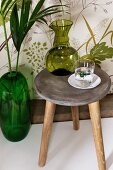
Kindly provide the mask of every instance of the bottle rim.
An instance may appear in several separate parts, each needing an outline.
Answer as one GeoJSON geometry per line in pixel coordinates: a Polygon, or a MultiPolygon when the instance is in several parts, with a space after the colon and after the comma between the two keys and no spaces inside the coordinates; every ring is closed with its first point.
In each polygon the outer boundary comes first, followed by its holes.
{"type": "Polygon", "coordinates": [[[71,20],[63,19],[59,19],[54,21],[50,24],[50,28],[54,26],[55,27],[65,27],[73,25],[73,21],[71,20]]]}

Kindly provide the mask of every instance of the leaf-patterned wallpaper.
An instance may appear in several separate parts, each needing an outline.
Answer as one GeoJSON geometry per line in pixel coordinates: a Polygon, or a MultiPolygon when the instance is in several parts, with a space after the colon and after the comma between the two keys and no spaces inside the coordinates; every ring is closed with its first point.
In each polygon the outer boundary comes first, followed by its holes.
{"type": "MultiPolygon", "coordinates": [[[[48,7],[49,5],[58,4],[60,3],[65,4],[69,7],[63,10],[65,12],[52,16],[47,17],[48,25],[55,19],[62,18],[70,19],[73,21],[73,25],[69,33],[70,41],[71,47],[72,45],[75,49],[79,49],[78,51],[80,56],[82,56],[86,54],[86,49],[84,45],[81,49],[80,46],[86,42],[87,42],[90,37],[90,34],[88,30],[84,21],[83,16],[86,18],[92,29],[93,30],[96,41],[100,39],[110,22],[113,17],[113,1],[111,0],[55,0],[45,0],[44,7],[48,7]]],[[[52,46],[54,35],[51,31],[47,25],[36,23],[29,32],[24,41],[21,50],[19,64],[19,70],[26,76],[28,83],[31,96],[31,98],[36,98],[38,97],[35,90],[34,83],[34,79],[37,74],[44,68],[45,68],[45,56],[47,52],[52,46]]],[[[4,40],[2,25],[1,20],[0,23],[0,76],[4,74],[4,73],[8,71],[7,58],[4,40]]],[[[111,58],[107,58],[103,61],[101,61],[101,68],[107,72],[110,75],[112,82],[110,93],[113,93],[113,59],[111,55],[111,58]]],[[[11,57],[13,67],[15,68],[16,52],[10,36],[9,22],[7,22],[7,30],[9,37],[10,52],[12,57],[12,59],[11,57]]],[[[107,35],[103,40],[110,48],[111,44],[111,35],[107,35]]],[[[90,51],[93,46],[93,41],[90,41],[89,45],[88,46],[88,51],[90,51]]],[[[38,0],[33,0],[32,7],[33,9],[36,4],[38,0]]],[[[111,22],[108,32],[113,30],[113,25],[111,22]]]]}

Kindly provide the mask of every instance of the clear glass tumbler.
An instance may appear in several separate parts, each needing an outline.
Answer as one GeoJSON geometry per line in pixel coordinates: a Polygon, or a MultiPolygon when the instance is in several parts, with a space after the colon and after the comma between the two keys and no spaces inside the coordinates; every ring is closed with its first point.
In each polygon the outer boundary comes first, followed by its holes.
{"type": "Polygon", "coordinates": [[[92,60],[88,60],[89,59],[85,60],[78,60],[76,66],[75,73],[75,77],[77,85],[81,87],[82,88],[86,88],[92,83],[93,79],[93,78],[92,74],[94,73],[95,65],[94,61],[92,60]]]}

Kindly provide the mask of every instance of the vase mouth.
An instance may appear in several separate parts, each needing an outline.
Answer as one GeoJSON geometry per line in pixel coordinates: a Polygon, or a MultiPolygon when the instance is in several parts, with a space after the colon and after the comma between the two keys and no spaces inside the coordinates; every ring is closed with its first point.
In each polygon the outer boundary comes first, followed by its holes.
{"type": "Polygon", "coordinates": [[[7,72],[2,76],[8,76],[6,77],[12,78],[18,76],[20,73],[21,75],[21,73],[17,71],[18,72],[14,71],[10,71],[12,72],[7,72]]]}
{"type": "Polygon", "coordinates": [[[53,21],[50,25],[50,28],[55,27],[63,27],[72,26],[73,25],[73,21],[64,19],[61,19],[53,21]]]}
{"type": "Polygon", "coordinates": [[[14,71],[9,72],[5,73],[9,76],[7,77],[13,77],[17,76],[18,72],[14,71]]]}

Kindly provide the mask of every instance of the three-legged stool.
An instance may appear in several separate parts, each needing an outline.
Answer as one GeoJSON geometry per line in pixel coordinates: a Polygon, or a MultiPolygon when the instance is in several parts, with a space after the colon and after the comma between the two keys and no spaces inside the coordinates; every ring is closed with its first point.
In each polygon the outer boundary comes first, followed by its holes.
{"type": "Polygon", "coordinates": [[[70,76],[55,76],[50,73],[45,69],[38,74],[35,79],[35,83],[37,91],[37,92],[42,98],[46,100],[45,113],[43,126],[41,144],[40,148],[39,161],[39,166],[44,166],[46,162],[49,141],[52,128],[54,114],[55,112],[55,108],[56,104],[60,105],[71,106],[73,123],[73,128],[77,130],[79,129],[79,113],[78,106],[84,105],[88,104],[91,121],[96,150],[96,152],[98,163],[99,170],[106,170],[106,166],[104,150],[102,132],[101,125],[101,121],[99,104],[99,100],[103,98],[108,93],[110,86],[111,81],[109,77],[105,72],[98,68],[96,68],[95,72],[101,79],[101,84],[96,87],[95,88],[86,90],[74,88],[68,84],[68,77],[70,76]]]}

